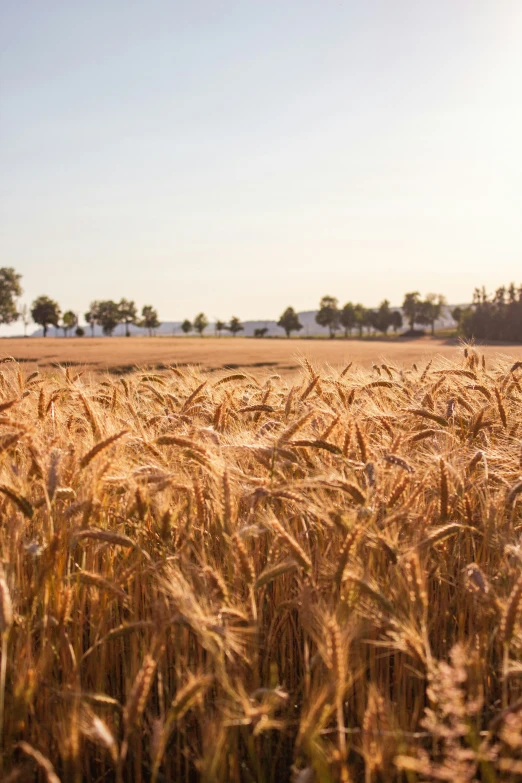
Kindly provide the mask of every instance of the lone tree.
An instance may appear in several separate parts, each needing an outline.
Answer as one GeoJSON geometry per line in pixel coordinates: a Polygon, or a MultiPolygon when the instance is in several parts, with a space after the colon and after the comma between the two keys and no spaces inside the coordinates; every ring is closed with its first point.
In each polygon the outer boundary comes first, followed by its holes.
{"type": "Polygon", "coordinates": [[[319,310],[315,316],[316,323],[329,329],[329,335],[331,339],[335,338],[336,331],[338,331],[340,322],[340,313],[338,307],[338,301],[336,298],[329,296],[324,296],[321,300],[319,310]]]}
{"type": "Polygon", "coordinates": [[[9,324],[18,320],[20,314],[17,309],[15,298],[22,295],[22,289],[20,283],[21,275],[15,272],[12,267],[0,268],[0,323],[5,324],[9,324]]]}
{"type": "Polygon", "coordinates": [[[417,322],[421,313],[422,306],[419,292],[410,292],[405,295],[403,303],[403,312],[409,324],[410,330],[414,331],[415,322],[417,322]]]}
{"type": "Polygon", "coordinates": [[[59,305],[53,300],[46,296],[40,296],[32,302],[31,313],[33,321],[43,327],[43,336],[46,337],[49,325],[58,327],[61,313],[59,305]]]}
{"type": "Polygon", "coordinates": [[[208,320],[205,315],[205,314],[201,312],[195,317],[193,325],[195,331],[202,337],[205,330],[208,326],[208,320]]]}
{"type": "Polygon", "coordinates": [[[91,302],[89,310],[84,314],[85,322],[90,325],[91,331],[91,336],[94,337],[95,327],[98,321],[99,303],[98,301],[91,302]]]}
{"type": "Polygon", "coordinates": [[[226,323],[220,320],[216,320],[215,325],[215,331],[218,337],[221,337],[222,332],[226,329],[226,323]]]}
{"type": "Polygon", "coordinates": [[[148,329],[149,333],[149,336],[152,336],[154,330],[158,328],[161,324],[158,318],[157,311],[150,305],[145,305],[142,309],[141,313],[142,317],[140,324],[141,327],[148,329]]]}
{"type": "Polygon", "coordinates": [[[120,321],[125,324],[125,336],[129,337],[130,335],[129,324],[137,324],[138,312],[134,301],[130,301],[122,297],[118,305],[118,308],[120,316],[120,321]]]}
{"type": "Polygon", "coordinates": [[[349,335],[356,324],[355,312],[355,308],[352,302],[349,302],[345,304],[340,313],[339,320],[340,325],[344,328],[345,338],[349,335]]]}
{"type": "Polygon", "coordinates": [[[193,329],[192,324],[188,319],[186,319],[181,323],[181,328],[184,333],[185,334],[189,334],[192,330],[193,329]]]}
{"type": "Polygon", "coordinates": [[[105,300],[97,303],[97,322],[101,325],[104,335],[111,337],[115,329],[121,320],[119,305],[112,300],[105,300]]]}
{"type": "Polygon", "coordinates": [[[244,330],[244,327],[241,322],[239,318],[235,316],[233,316],[230,321],[230,324],[226,327],[231,333],[234,338],[237,333],[244,330]]]}
{"type": "Polygon", "coordinates": [[[283,328],[288,339],[291,336],[291,332],[301,330],[303,327],[293,307],[288,307],[281,316],[277,324],[279,327],[283,328]]]}
{"type": "Polygon", "coordinates": [[[65,337],[69,336],[68,335],[68,331],[75,328],[78,324],[78,319],[76,315],[73,311],[69,310],[64,313],[62,317],[62,327],[65,337]]]}

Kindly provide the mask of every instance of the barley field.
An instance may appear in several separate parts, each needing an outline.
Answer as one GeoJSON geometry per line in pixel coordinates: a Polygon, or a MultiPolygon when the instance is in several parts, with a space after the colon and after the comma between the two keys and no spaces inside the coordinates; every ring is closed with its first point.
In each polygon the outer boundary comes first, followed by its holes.
{"type": "Polygon", "coordinates": [[[191,367],[80,378],[72,368],[30,372],[27,366],[4,360],[0,368],[0,634],[0,778],[4,781],[137,781],[280,782],[311,783],[400,781],[505,782],[522,778],[522,455],[521,450],[522,362],[469,349],[404,367],[393,361],[331,369],[306,359],[298,376],[258,378],[247,372],[216,371],[211,376],[191,367]]]}

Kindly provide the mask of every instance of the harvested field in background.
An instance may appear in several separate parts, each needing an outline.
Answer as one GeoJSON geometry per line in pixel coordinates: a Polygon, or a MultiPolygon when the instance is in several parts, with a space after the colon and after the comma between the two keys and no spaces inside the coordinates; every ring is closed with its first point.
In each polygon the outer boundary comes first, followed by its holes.
{"type": "MultiPolygon", "coordinates": [[[[411,340],[362,341],[358,340],[290,339],[204,338],[163,337],[159,338],[137,337],[93,338],[7,338],[0,346],[3,355],[8,354],[24,364],[29,371],[59,364],[67,364],[91,370],[121,374],[131,371],[137,367],[155,369],[173,365],[197,365],[204,371],[213,371],[226,368],[245,369],[260,377],[275,372],[285,375],[295,373],[299,368],[299,356],[304,357],[323,365],[344,366],[350,361],[369,368],[384,356],[404,367],[436,355],[448,358],[456,357],[457,342],[426,338],[411,340]]],[[[503,346],[495,345],[479,349],[487,356],[502,354],[522,358],[522,346],[503,346]]]]}
{"type": "MultiPolygon", "coordinates": [[[[329,370],[307,363],[298,378],[260,381],[237,372],[203,375],[191,368],[83,380],[69,370],[34,376],[10,361],[0,366],[0,630],[1,634],[0,715],[3,780],[30,781],[86,781],[329,782],[338,781],[512,781],[522,776],[522,544],[521,465],[522,363],[468,352],[456,361],[438,360],[401,371],[393,360],[370,369],[329,370]]],[[[349,350],[352,345],[323,342],[317,350],[349,350]]],[[[244,341],[245,350],[258,350],[254,341],[244,341]]]]}

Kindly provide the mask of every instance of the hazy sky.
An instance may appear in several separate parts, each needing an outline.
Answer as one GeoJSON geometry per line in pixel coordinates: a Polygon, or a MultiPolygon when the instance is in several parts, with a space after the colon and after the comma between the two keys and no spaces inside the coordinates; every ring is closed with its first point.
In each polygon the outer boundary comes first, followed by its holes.
{"type": "Polygon", "coordinates": [[[157,306],[162,320],[189,318],[202,309],[210,317],[271,318],[291,304],[298,310],[314,308],[324,293],[374,306],[385,297],[399,305],[406,290],[443,292],[452,303],[469,300],[474,286],[522,282],[522,8],[520,0],[177,0],[0,0],[0,266],[14,266],[23,276],[25,302],[44,292],[56,298],[63,308],[85,312],[91,299],[127,297],[157,306]]]}

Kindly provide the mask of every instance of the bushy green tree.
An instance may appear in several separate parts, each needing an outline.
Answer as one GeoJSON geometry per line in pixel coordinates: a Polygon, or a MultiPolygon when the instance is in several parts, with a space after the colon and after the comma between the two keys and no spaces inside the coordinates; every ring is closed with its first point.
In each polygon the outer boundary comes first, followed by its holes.
{"type": "Polygon", "coordinates": [[[215,331],[218,337],[221,337],[222,332],[226,329],[226,323],[220,320],[216,320],[215,325],[215,331]]]}
{"type": "Polygon", "coordinates": [[[191,322],[187,319],[186,319],[181,323],[181,328],[184,333],[184,334],[188,334],[192,331],[193,327],[191,322]]]}
{"type": "Polygon", "coordinates": [[[368,332],[368,334],[372,334],[372,331],[378,331],[378,312],[370,308],[365,310],[365,317],[364,322],[368,332]]]}
{"type": "Polygon", "coordinates": [[[330,338],[333,339],[339,328],[340,322],[340,313],[338,307],[338,300],[334,297],[328,296],[324,296],[321,300],[319,308],[315,318],[317,324],[318,324],[329,329],[330,338]]]}
{"type": "Polygon", "coordinates": [[[430,293],[421,304],[419,322],[430,326],[432,336],[435,332],[435,323],[441,316],[443,306],[447,303],[443,295],[430,293]]]}
{"type": "Polygon", "coordinates": [[[19,314],[16,304],[16,298],[22,296],[22,290],[20,282],[22,276],[16,272],[12,267],[4,267],[0,269],[0,324],[9,324],[14,322],[19,319],[19,314]]]}
{"type": "Polygon", "coordinates": [[[231,333],[234,338],[237,333],[244,330],[244,327],[239,318],[235,316],[233,316],[230,321],[229,325],[226,327],[231,333]]]}
{"type": "Polygon", "coordinates": [[[59,305],[55,301],[44,295],[42,295],[33,301],[31,308],[31,314],[33,321],[43,327],[43,336],[46,337],[49,325],[58,327],[61,313],[59,305]]]}
{"type": "Polygon", "coordinates": [[[375,315],[375,325],[376,329],[386,335],[392,323],[392,313],[389,300],[385,299],[381,303],[375,315]]]}
{"type": "Polygon", "coordinates": [[[460,306],[456,306],[451,312],[452,317],[457,324],[459,324],[462,316],[463,310],[460,306]]]}
{"type": "Polygon", "coordinates": [[[62,327],[65,337],[67,337],[69,330],[76,328],[78,323],[78,319],[75,313],[71,310],[64,312],[62,319],[62,327]]]}
{"type": "Polygon", "coordinates": [[[396,334],[398,330],[402,328],[403,324],[403,320],[401,312],[395,309],[391,314],[391,327],[396,334]]]}
{"type": "Polygon", "coordinates": [[[347,302],[344,306],[340,312],[339,321],[344,330],[345,337],[348,337],[352,330],[356,326],[355,312],[355,308],[352,302],[347,302]]]}
{"type": "Polygon", "coordinates": [[[141,312],[142,319],[140,323],[140,327],[148,329],[149,336],[152,336],[154,330],[158,328],[161,324],[158,317],[157,311],[150,305],[144,305],[141,312]]]}
{"type": "Polygon", "coordinates": [[[84,315],[86,323],[90,326],[91,330],[91,336],[94,337],[95,327],[98,322],[99,301],[93,301],[90,305],[89,309],[84,315]]]}
{"type": "Polygon", "coordinates": [[[130,333],[129,326],[137,324],[138,316],[138,312],[134,301],[129,300],[122,298],[118,304],[118,306],[120,321],[125,324],[125,336],[129,337],[130,333]]]}
{"type": "Polygon", "coordinates": [[[121,322],[120,305],[112,300],[104,300],[97,303],[97,321],[101,327],[104,335],[111,336],[119,323],[121,322]]]}
{"type": "MultiPolygon", "coordinates": [[[[495,339],[491,335],[499,334],[495,330],[494,320],[488,324],[488,320],[483,318],[484,313],[480,313],[473,307],[459,308],[460,314],[457,329],[459,334],[468,339],[495,339]]],[[[517,341],[522,341],[522,329],[521,331],[517,341]]],[[[513,333],[512,337],[515,342],[517,339],[513,333]]]]}
{"type": "Polygon", "coordinates": [[[354,306],[354,313],[355,325],[358,331],[358,335],[361,339],[363,331],[367,318],[366,313],[366,308],[361,304],[359,303],[354,306]]]}
{"type": "Polygon", "coordinates": [[[292,332],[301,330],[303,327],[299,320],[298,316],[293,307],[288,307],[281,316],[277,324],[279,327],[283,328],[288,338],[290,337],[292,332]]]}
{"type": "Polygon", "coordinates": [[[208,325],[208,320],[205,315],[205,314],[201,312],[195,317],[193,325],[196,332],[202,337],[204,332],[208,325]]]}
{"type": "Polygon", "coordinates": [[[405,295],[402,308],[405,316],[409,324],[410,330],[414,331],[415,324],[420,318],[422,306],[419,292],[410,292],[405,295]]]}

